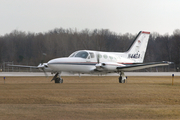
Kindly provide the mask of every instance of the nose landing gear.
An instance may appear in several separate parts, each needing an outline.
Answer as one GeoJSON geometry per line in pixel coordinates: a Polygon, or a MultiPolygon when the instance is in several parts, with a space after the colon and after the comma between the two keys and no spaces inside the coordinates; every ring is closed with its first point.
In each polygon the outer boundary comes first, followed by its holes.
{"type": "Polygon", "coordinates": [[[54,79],[55,83],[63,83],[63,79],[61,78],[60,73],[56,73],[52,80],[50,81],[53,81],[54,79]]]}

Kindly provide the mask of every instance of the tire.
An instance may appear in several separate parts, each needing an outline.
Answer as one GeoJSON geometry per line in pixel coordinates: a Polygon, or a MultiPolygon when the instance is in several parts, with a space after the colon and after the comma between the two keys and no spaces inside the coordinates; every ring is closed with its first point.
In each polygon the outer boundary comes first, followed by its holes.
{"type": "Polygon", "coordinates": [[[60,83],[63,83],[63,79],[60,79],[60,83]]]}
{"type": "Polygon", "coordinates": [[[119,83],[122,83],[122,77],[120,75],[119,79],[119,83]]]}
{"type": "Polygon", "coordinates": [[[60,78],[56,78],[55,81],[55,83],[60,83],[60,78]]]}

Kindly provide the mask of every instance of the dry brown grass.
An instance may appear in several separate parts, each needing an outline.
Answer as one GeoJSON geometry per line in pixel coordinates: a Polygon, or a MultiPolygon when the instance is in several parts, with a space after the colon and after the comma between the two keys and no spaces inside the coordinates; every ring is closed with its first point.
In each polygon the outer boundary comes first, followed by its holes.
{"type": "Polygon", "coordinates": [[[118,77],[110,76],[97,77],[93,76],[89,77],[85,76],[81,77],[72,77],[63,77],[65,83],[61,84],[54,84],[54,82],[50,82],[51,77],[47,79],[43,77],[7,77],[5,85],[2,77],[0,80],[0,119],[65,119],[63,120],[72,119],[76,119],[80,120],[89,119],[155,119],[180,119],[180,77],[175,77],[174,87],[171,84],[171,77],[128,77],[128,80],[126,84],[118,84],[118,77]]]}

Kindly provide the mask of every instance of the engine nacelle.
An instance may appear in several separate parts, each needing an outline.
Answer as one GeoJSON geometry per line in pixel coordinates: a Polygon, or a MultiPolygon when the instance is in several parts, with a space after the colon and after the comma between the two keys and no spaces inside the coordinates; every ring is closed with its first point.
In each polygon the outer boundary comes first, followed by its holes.
{"type": "Polygon", "coordinates": [[[125,66],[125,65],[112,62],[104,62],[102,63],[96,64],[96,69],[102,71],[100,70],[113,71],[117,71],[117,69],[116,68],[121,66],[125,66]]]}

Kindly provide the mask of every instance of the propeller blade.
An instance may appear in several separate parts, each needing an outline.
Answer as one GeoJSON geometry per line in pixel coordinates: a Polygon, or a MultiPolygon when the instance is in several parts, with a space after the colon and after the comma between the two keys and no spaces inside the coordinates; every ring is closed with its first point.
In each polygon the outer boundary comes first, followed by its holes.
{"type": "Polygon", "coordinates": [[[97,55],[97,64],[95,65],[96,67],[96,69],[100,70],[105,69],[103,67],[107,64],[103,63],[102,62],[101,64],[100,59],[102,56],[101,57],[99,53],[97,53],[96,57],[97,55]]]}
{"type": "Polygon", "coordinates": [[[98,52],[97,57],[97,62],[99,65],[100,61],[100,56],[98,52]]]}
{"type": "Polygon", "coordinates": [[[48,75],[44,69],[43,67],[42,69],[47,79],[48,75]]]}

